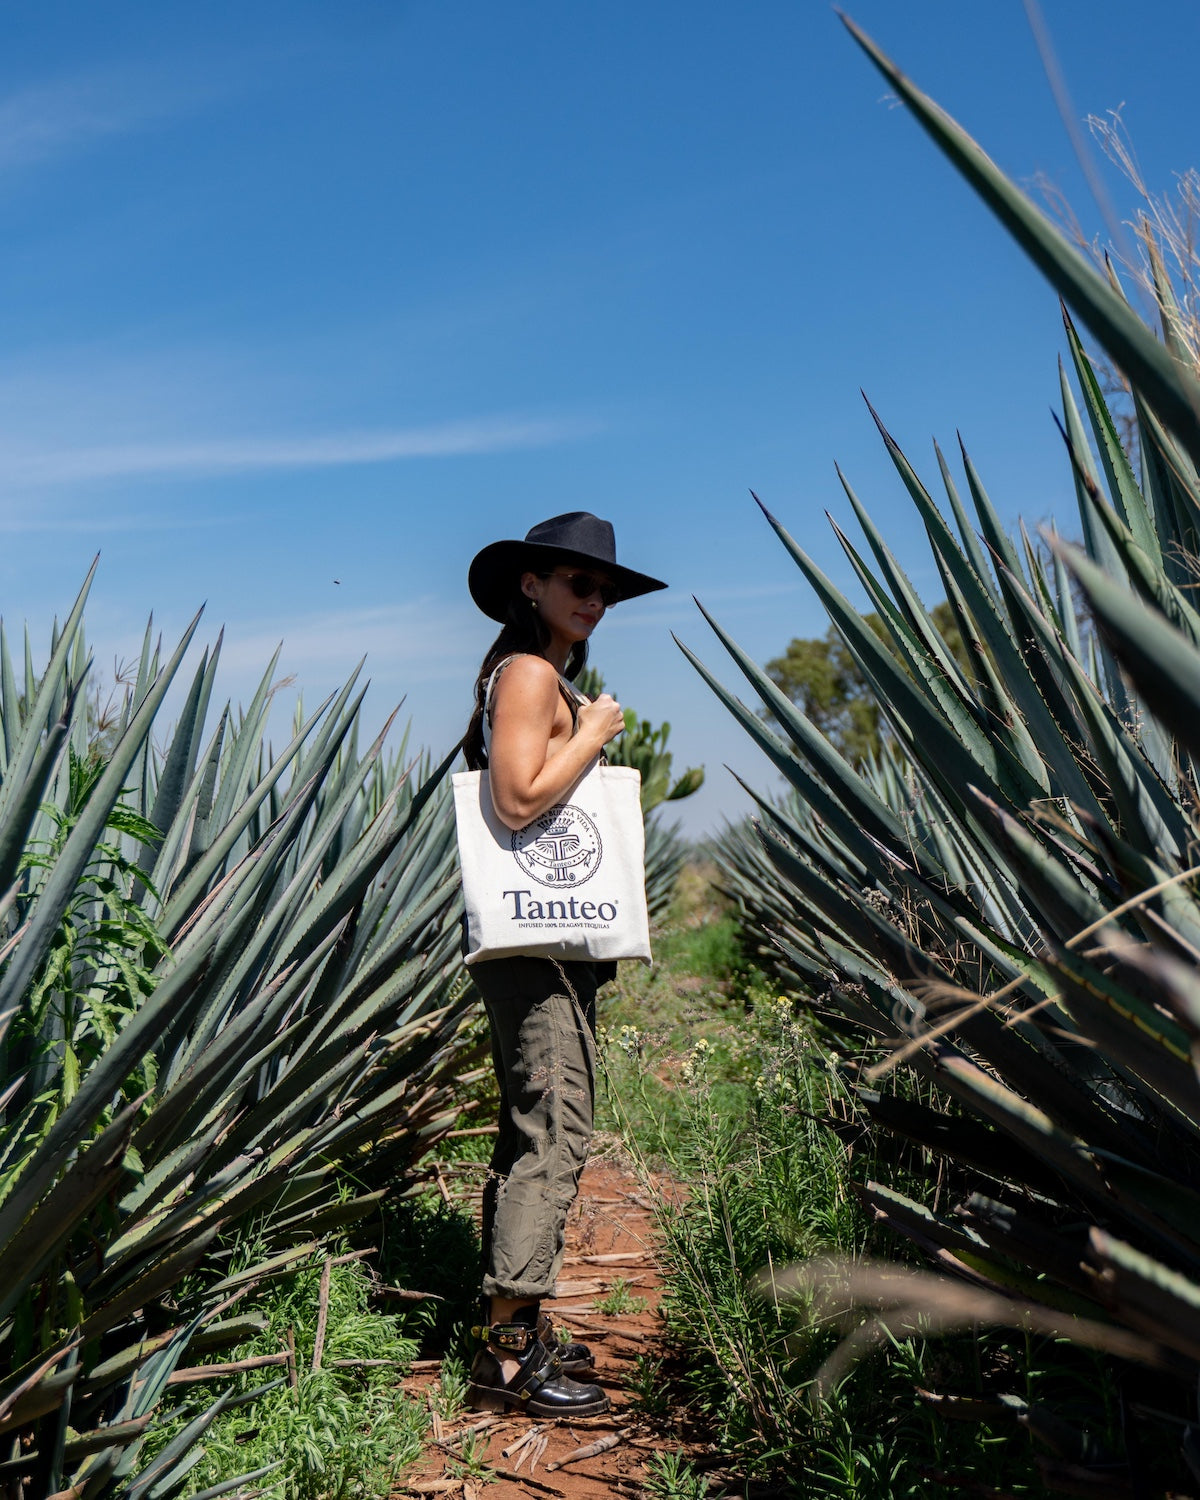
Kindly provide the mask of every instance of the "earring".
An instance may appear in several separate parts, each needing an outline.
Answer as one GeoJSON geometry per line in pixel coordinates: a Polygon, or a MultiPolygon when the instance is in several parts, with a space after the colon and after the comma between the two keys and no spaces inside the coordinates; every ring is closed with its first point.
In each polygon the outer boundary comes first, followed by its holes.
{"type": "Polygon", "coordinates": [[[531,609],[536,612],[538,609],[538,603],[536,599],[531,600],[531,609]]]}

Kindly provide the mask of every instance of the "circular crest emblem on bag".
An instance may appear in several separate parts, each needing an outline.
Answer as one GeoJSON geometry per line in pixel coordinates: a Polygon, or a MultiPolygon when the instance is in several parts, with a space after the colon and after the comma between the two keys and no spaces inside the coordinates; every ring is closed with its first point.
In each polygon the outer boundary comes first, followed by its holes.
{"type": "Polygon", "coordinates": [[[577,886],[592,878],[601,863],[603,848],[600,833],[594,821],[581,809],[568,803],[550,809],[521,830],[512,833],[511,846],[517,862],[528,875],[543,885],[556,888],[577,886]]]}

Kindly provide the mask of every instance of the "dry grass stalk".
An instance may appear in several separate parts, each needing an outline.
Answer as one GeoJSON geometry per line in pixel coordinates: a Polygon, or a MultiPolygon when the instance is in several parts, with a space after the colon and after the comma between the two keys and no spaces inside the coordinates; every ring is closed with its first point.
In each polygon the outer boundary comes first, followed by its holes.
{"type": "MultiPolygon", "coordinates": [[[[601,1324],[588,1317],[572,1314],[570,1320],[572,1326],[586,1331],[589,1337],[593,1339],[600,1339],[608,1337],[615,1331],[611,1328],[601,1324]]],[[[562,1313],[561,1308],[555,1311],[562,1313]]]]}
{"type": "Polygon", "coordinates": [[[328,1312],[331,1271],[331,1259],[326,1256],[322,1268],[319,1291],[317,1324],[315,1333],[312,1366],[314,1373],[320,1369],[324,1349],[328,1312]]]}
{"type": "Polygon", "coordinates": [[[445,1204],[449,1208],[453,1208],[453,1202],[440,1168],[435,1168],[435,1174],[436,1184],[440,1194],[445,1204]]]}
{"type": "MultiPolygon", "coordinates": [[[[513,1468],[513,1472],[519,1472],[525,1463],[535,1457],[539,1450],[539,1446],[548,1440],[542,1432],[541,1428],[534,1426],[526,1436],[525,1440],[519,1444],[513,1445],[515,1449],[519,1449],[513,1468]]],[[[535,1466],[535,1462],[530,1462],[530,1474],[535,1466]]]]}
{"type": "Polygon", "coordinates": [[[286,1353],[249,1357],[238,1361],[177,1369],[168,1376],[167,1384],[189,1384],[211,1379],[217,1379],[255,1369],[290,1363],[293,1356],[286,1353]]]}
{"type": "Polygon", "coordinates": [[[1059,1338],[1161,1369],[1174,1369],[1178,1363],[1172,1350],[1159,1341],[1118,1327],[1070,1315],[946,1277],[880,1262],[821,1258],[776,1272],[775,1287],[782,1295],[811,1298],[815,1319],[834,1322],[848,1329],[847,1335],[818,1372],[814,1384],[815,1399],[825,1399],[862,1355],[886,1340],[933,1336],[984,1326],[1007,1327],[1059,1338]],[[860,1322],[863,1310],[874,1309],[874,1316],[860,1322]]]}
{"type": "MultiPolygon", "coordinates": [[[[886,1058],[866,1070],[864,1076],[868,1082],[878,1081],[920,1050],[983,1011],[996,1006],[1032,978],[1028,972],[1023,972],[990,994],[979,996],[944,985],[936,986],[936,994],[943,1000],[956,999],[965,1007],[931,1026],[899,1047],[886,1058]]],[[[1200,875],[1200,864],[1192,866],[1157,883],[1123,902],[1066,940],[1063,947],[1072,951],[1094,934],[1168,889],[1200,875]]],[[[1051,996],[1039,1001],[1038,1005],[1053,1003],[1059,997],[1051,996]]],[[[1020,1012],[1018,1019],[1028,1012],[1020,1012]]]]}
{"type": "Polygon", "coordinates": [[[451,1451],[468,1437],[484,1430],[494,1425],[497,1421],[495,1414],[487,1414],[475,1422],[459,1429],[439,1440],[435,1440],[435,1445],[447,1450],[451,1451]]]}
{"type": "Polygon", "coordinates": [[[636,1251],[634,1252],[615,1252],[596,1254],[587,1254],[566,1258],[572,1261],[598,1265],[613,1265],[640,1264],[650,1258],[650,1251],[636,1251]]]}
{"type": "Polygon", "coordinates": [[[331,1266],[336,1267],[366,1258],[377,1253],[377,1247],[369,1247],[364,1249],[347,1253],[332,1257],[330,1262],[331,1266]]]}
{"type": "Polygon", "coordinates": [[[520,1450],[528,1445],[540,1436],[542,1430],[540,1426],[535,1424],[527,1429],[524,1433],[506,1448],[502,1450],[502,1457],[511,1458],[520,1450]]]}

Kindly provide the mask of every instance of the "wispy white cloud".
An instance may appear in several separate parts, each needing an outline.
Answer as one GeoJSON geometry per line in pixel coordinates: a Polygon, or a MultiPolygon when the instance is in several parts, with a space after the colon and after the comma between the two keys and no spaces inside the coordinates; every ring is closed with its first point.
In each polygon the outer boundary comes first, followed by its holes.
{"type": "Polygon", "coordinates": [[[169,81],[156,74],[136,74],[116,69],[29,86],[0,97],[0,174],[23,170],[84,149],[103,139],[125,134],[192,107],[202,95],[174,78],[169,81]]]}
{"type": "Polygon", "coordinates": [[[73,535],[105,535],[154,531],[174,531],[184,528],[217,528],[230,526],[233,520],[230,515],[190,509],[186,512],[150,512],[118,514],[90,512],[86,514],[60,515],[47,511],[32,510],[24,505],[8,514],[0,514],[0,535],[50,534],[73,535]]]}
{"type": "Polygon", "coordinates": [[[495,627],[482,629],[470,610],[448,611],[444,600],[424,596],[382,605],[328,609],[266,620],[227,620],[222,655],[221,681],[238,687],[257,682],[276,647],[282,643],[281,674],[299,673],[301,684],[311,689],[342,681],[355,662],[366,656],[366,675],[383,684],[399,685],[446,680],[472,680],[486,639],[495,627]]]}
{"type": "MultiPolygon", "coordinates": [[[[360,660],[365,658],[357,687],[369,686],[362,721],[362,734],[373,738],[396,707],[401,709],[392,741],[395,746],[410,715],[414,726],[414,744],[428,744],[442,753],[463,733],[470,710],[472,685],[486,645],[495,628],[467,607],[448,608],[446,600],[424,595],[379,605],[369,604],[221,618],[206,613],[182,669],[170,688],[161,722],[168,725],[179,712],[203,647],[211,647],[223,631],[215,694],[208,722],[210,733],[224,703],[248,705],[277,649],[282,647],[274,674],[275,691],[269,717],[269,735],[276,747],[289,738],[298,700],[310,714],[323,699],[343,686],[360,660]]],[[[87,635],[96,653],[95,678],[106,693],[120,670],[139,659],[146,622],[129,611],[125,603],[101,595],[88,602],[87,635]]],[[[179,639],[190,611],[169,609],[154,617],[153,630],[169,653],[179,639]]],[[[34,638],[41,639],[44,627],[39,623],[34,638]]],[[[11,636],[16,614],[8,621],[11,636]]]]}
{"type": "Polygon", "coordinates": [[[449,422],[414,428],[334,433],[316,437],[222,438],[132,442],[71,447],[0,444],[0,480],[10,486],[30,487],[154,476],[196,477],[384,463],[410,459],[491,453],[512,449],[538,447],[584,437],[595,431],[597,424],[580,420],[543,420],[511,417],[449,422]]]}
{"type": "MultiPolygon", "coordinates": [[[[219,702],[248,703],[277,647],[282,646],[275,677],[280,686],[272,707],[271,731],[277,745],[287,734],[299,697],[310,712],[320,700],[343,685],[357,662],[366,657],[358,686],[371,684],[364,715],[364,732],[374,735],[392,710],[401,705],[401,724],[412,714],[420,742],[446,748],[463,732],[471,701],[471,686],[492,627],[482,630],[469,610],[448,611],[444,600],[424,597],[382,605],[323,610],[270,619],[226,621],[217,684],[219,702]]],[[[138,644],[131,632],[127,652],[131,657],[138,644]]],[[[215,637],[215,621],[210,623],[206,639],[215,637]]]]}

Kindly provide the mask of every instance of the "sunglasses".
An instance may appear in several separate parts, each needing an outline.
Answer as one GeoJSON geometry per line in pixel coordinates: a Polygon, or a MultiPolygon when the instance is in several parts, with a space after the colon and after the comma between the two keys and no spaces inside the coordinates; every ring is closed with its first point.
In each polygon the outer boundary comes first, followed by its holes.
{"type": "Polygon", "coordinates": [[[615,583],[601,579],[587,572],[575,572],[571,573],[557,572],[552,575],[565,583],[577,599],[586,600],[598,592],[605,608],[613,607],[621,598],[621,591],[615,583]]]}

